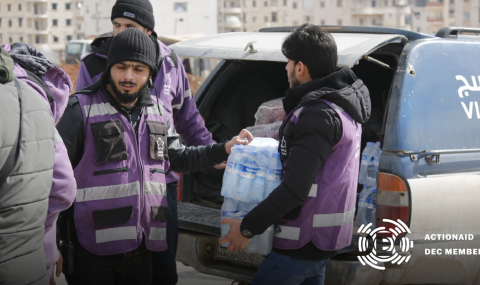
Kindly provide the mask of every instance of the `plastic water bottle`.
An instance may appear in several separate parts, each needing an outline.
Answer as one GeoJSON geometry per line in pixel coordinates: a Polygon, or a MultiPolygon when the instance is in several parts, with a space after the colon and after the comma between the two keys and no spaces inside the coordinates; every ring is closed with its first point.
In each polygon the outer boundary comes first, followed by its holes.
{"type": "MultiPolygon", "coordinates": [[[[222,218],[235,218],[238,211],[238,202],[233,199],[229,198],[225,198],[221,208],[222,218]]],[[[224,237],[229,232],[230,228],[230,226],[226,224],[221,224],[221,236],[224,237]]],[[[228,247],[229,243],[225,243],[220,245],[223,247],[228,247]]]]}
{"type": "Polygon", "coordinates": [[[235,152],[236,147],[232,147],[232,152],[227,161],[227,166],[224,174],[222,186],[221,193],[222,196],[231,198],[236,187],[238,179],[238,175],[237,170],[235,166],[235,162],[236,158],[239,155],[235,152]]]}
{"type": "Polygon", "coordinates": [[[367,175],[368,168],[371,163],[372,158],[373,154],[373,147],[374,143],[370,142],[367,142],[367,144],[365,148],[362,153],[362,157],[361,162],[359,176],[359,183],[366,185],[368,185],[369,181],[368,180],[368,173],[367,175]]]}
{"type": "Polygon", "coordinates": [[[257,238],[259,239],[258,244],[259,244],[257,253],[263,255],[267,255],[271,252],[273,243],[274,233],[274,226],[272,225],[261,235],[257,238]]]}
{"type": "Polygon", "coordinates": [[[370,164],[369,164],[367,169],[367,173],[368,179],[367,177],[367,182],[369,186],[376,186],[376,174],[377,174],[380,157],[380,156],[382,152],[380,148],[380,142],[377,142],[373,145],[372,150],[372,156],[370,164]]]}
{"type": "Polygon", "coordinates": [[[364,186],[363,190],[361,191],[359,199],[357,215],[356,219],[356,223],[358,226],[365,225],[372,223],[373,229],[375,226],[376,216],[376,195],[377,189],[373,187],[368,186],[364,186]]]}
{"type": "Polygon", "coordinates": [[[239,178],[238,187],[236,192],[234,198],[240,201],[248,202],[251,201],[250,198],[256,174],[259,169],[257,163],[251,158],[256,156],[256,152],[251,150],[247,150],[243,153],[245,153],[246,157],[242,164],[239,178]]]}
{"type": "Polygon", "coordinates": [[[283,167],[280,159],[280,155],[277,151],[271,154],[270,162],[269,160],[270,169],[268,169],[266,184],[264,195],[264,199],[266,199],[271,192],[278,187],[281,183],[281,179],[283,167]]]}

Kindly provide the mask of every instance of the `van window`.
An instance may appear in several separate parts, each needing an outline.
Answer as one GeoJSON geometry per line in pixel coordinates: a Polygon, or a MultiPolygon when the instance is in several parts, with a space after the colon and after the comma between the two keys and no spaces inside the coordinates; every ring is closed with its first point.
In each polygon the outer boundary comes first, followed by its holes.
{"type": "Polygon", "coordinates": [[[70,54],[81,54],[82,50],[84,44],[82,43],[69,43],[68,47],[67,48],[67,53],[70,54]]]}

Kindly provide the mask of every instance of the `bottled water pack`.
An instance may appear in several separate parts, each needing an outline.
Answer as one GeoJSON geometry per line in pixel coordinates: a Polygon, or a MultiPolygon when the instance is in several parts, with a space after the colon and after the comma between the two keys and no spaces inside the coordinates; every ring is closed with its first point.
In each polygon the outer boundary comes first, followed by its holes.
{"type": "MultiPolygon", "coordinates": [[[[280,185],[282,173],[282,165],[278,151],[278,141],[270,138],[255,138],[248,146],[238,145],[233,148],[227,162],[227,167],[224,175],[221,193],[225,198],[222,207],[222,218],[227,217],[241,219],[259,203],[265,199],[272,191],[280,185]]],[[[255,253],[266,255],[271,252],[273,239],[273,225],[261,235],[255,236],[245,250],[246,252],[255,253]]],[[[230,226],[221,224],[221,231],[222,237],[228,233],[230,226]]],[[[229,243],[220,245],[227,247],[229,243]]]]}
{"type": "Polygon", "coordinates": [[[368,142],[362,154],[362,158],[361,163],[359,175],[359,183],[369,186],[376,186],[376,175],[378,170],[378,166],[381,153],[380,144],[379,142],[374,143],[368,142]]]}
{"type": "Polygon", "coordinates": [[[364,187],[360,194],[357,213],[356,222],[357,226],[361,226],[362,224],[366,226],[370,223],[372,223],[372,228],[376,228],[376,195],[377,189],[373,187],[369,186],[364,186],[364,187]]]}

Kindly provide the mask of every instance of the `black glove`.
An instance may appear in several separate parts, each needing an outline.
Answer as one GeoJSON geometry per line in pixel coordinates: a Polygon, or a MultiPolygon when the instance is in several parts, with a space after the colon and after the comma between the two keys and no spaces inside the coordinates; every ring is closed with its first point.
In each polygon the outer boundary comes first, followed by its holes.
{"type": "Polygon", "coordinates": [[[55,66],[54,64],[47,60],[43,53],[38,50],[33,46],[22,43],[16,43],[11,46],[11,50],[9,53],[13,60],[17,63],[23,68],[39,76],[43,76],[48,70],[55,66]]]}

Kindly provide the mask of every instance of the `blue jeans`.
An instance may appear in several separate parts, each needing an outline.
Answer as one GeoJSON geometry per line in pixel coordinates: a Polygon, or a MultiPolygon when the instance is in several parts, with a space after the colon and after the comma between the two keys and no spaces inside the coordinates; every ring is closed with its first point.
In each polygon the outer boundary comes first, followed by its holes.
{"type": "Polygon", "coordinates": [[[167,224],[167,240],[168,248],[166,251],[158,252],[152,252],[152,270],[153,272],[152,285],[172,285],[177,284],[178,278],[176,264],[176,255],[178,240],[178,222],[177,199],[177,182],[172,182],[167,184],[168,219],[167,224]]]}
{"type": "Polygon", "coordinates": [[[318,261],[302,260],[277,253],[273,250],[265,259],[256,273],[251,284],[252,285],[276,285],[280,284],[285,285],[323,285],[325,280],[325,267],[329,260],[329,259],[318,261]]]}

